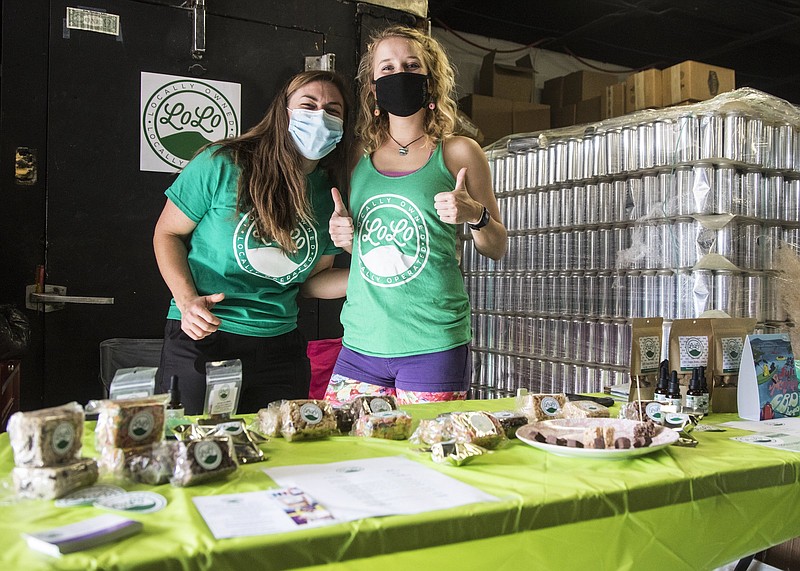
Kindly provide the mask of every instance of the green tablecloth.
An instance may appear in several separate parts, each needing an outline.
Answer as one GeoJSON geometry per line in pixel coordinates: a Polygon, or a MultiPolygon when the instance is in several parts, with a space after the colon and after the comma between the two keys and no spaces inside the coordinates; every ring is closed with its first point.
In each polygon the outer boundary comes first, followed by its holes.
{"type": "MultiPolygon", "coordinates": [[[[227,481],[185,489],[128,485],[128,489],[149,489],[165,495],[170,504],[158,513],[131,515],[144,523],[143,533],[117,543],[54,559],[29,550],[19,532],[41,530],[107,512],[94,508],[55,508],[52,501],[26,501],[0,507],[0,569],[58,569],[215,570],[311,568],[342,569],[510,569],[637,569],[661,568],[695,570],[710,569],[800,535],[800,454],[731,441],[729,437],[745,433],[730,429],[722,433],[694,433],[700,444],[696,449],[672,447],[645,456],[618,461],[558,457],[514,440],[506,447],[462,467],[436,464],[409,443],[339,436],[324,441],[288,443],[278,438],[263,445],[268,462],[244,466],[227,481]],[[267,466],[329,462],[400,454],[502,498],[500,502],[473,505],[410,516],[390,516],[277,535],[215,540],[191,502],[193,496],[260,490],[273,484],[261,469],[267,466]]],[[[501,410],[513,407],[513,399],[404,406],[417,420],[451,410],[501,410]]],[[[0,438],[0,476],[7,480],[13,461],[6,434],[0,438]]],[[[736,419],[736,415],[713,415],[704,420],[715,423],[736,419]]],[[[93,455],[92,433],[87,433],[84,455],[93,455]]]]}

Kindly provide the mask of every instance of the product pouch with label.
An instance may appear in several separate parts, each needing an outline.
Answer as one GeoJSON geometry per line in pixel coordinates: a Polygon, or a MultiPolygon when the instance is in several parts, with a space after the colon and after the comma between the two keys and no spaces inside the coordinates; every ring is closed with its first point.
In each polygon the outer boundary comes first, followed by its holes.
{"type": "Polygon", "coordinates": [[[134,367],[129,368],[118,369],[115,373],[109,388],[109,398],[113,400],[118,400],[144,398],[151,396],[155,393],[155,379],[158,367],[134,367]]]}
{"type": "Polygon", "coordinates": [[[669,335],[669,362],[672,370],[677,371],[682,397],[685,397],[694,369],[698,367],[705,367],[706,375],[706,382],[710,387],[710,365],[713,361],[713,335],[710,318],[695,318],[693,319],[677,319],[672,322],[669,335]]]}
{"type": "Polygon", "coordinates": [[[739,374],[739,381],[737,397],[738,413],[741,418],[757,421],[800,416],[800,391],[791,342],[788,333],[763,335],[748,335],[745,340],[739,374]]]}
{"type": "Polygon", "coordinates": [[[632,319],[632,330],[630,364],[631,387],[629,393],[629,400],[649,400],[653,398],[654,390],[657,382],[661,355],[663,328],[663,319],[658,317],[632,319]]]}
{"type": "Polygon", "coordinates": [[[752,332],[756,324],[756,320],[751,318],[720,318],[711,320],[713,335],[713,354],[712,365],[706,375],[710,398],[710,411],[716,413],[726,413],[737,412],[737,389],[739,382],[739,375],[740,363],[743,358],[744,345],[746,336],[752,332]],[[710,373],[712,382],[708,382],[710,373]]]}
{"type": "Polygon", "coordinates": [[[240,359],[206,362],[206,389],[204,415],[215,421],[225,420],[236,414],[242,385],[242,365],[240,359]]]}
{"type": "Polygon", "coordinates": [[[78,402],[72,402],[61,406],[26,412],[15,412],[9,419],[7,427],[16,467],[47,467],[68,464],[78,459],[81,453],[84,422],[84,409],[78,402]]]}

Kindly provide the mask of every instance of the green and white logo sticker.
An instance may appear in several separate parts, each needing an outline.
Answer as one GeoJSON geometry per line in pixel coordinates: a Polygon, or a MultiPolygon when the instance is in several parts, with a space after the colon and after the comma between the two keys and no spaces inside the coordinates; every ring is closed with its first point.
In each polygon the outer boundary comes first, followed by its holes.
{"type": "Polygon", "coordinates": [[[392,411],[393,409],[390,403],[386,400],[382,398],[372,398],[369,403],[369,407],[372,413],[376,413],[383,412],[392,411]]]}
{"type": "Polygon", "coordinates": [[[391,194],[382,194],[374,197],[361,207],[356,220],[356,238],[358,242],[358,257],[360,273],[369,282],[380,287],[395,287],[408,282],[418,277],[426,265],[429,255],[429,232],[422,212],[413,202],[402,196],[391,194]]]}
{"type": "Polygon", "coordinates": [[[305,403],[300,408],[300,416],[310,425],[318,424],[323,419],[323,413],[319,406],[313,403],[305,403]]]}
{"type": "Polygon", "coordinates": [[[220,446],[214,440],[209,440],[205,441],[199,441],[194,450],[194,456],[199,465],[205,470],[209,471],[218,468],[222,462],[223,456],[220,446]]]}
{"type": "Polygon", "coordinates": [[[56,455],[63,456],[66,452],[72,448],[76,434],[74,425],[68,421],[64,421],[57,425],[53,433],[52,443],[52,448],[56,455]]]}
{"type": "Polygon", "coordinates": [[[221,139],[236,136],[240,133],[241,104],[241,85],[232,83],[143,72],[141,76],[141,110],[140,171],[175,172],[185,167],[196,151],[204,145],[221,139]]]}
{"type": "Polygon", "coordinates": [[[297,253],[288,256],[276,242],[266,242],[259,234],[252,213],[242,217],[236,228],[233,241],[234,255],[240,268],[248,273],[284,284],[291,283],[310,270],[316,261],[318,253],[318,236],[314,226],[301,221],[290,235],[297,248],[297,253]]]}
{"type": "Polygon", "coordinates": [[[135,441],[140,441],[148,437],[152,433],[155,424],[155,420],[152,413],[147,409],[136,414],[131,420],[128,427],[129,437],[135,441]]]}
{"type": "Polygon", "coordinates": [[[143,491],[139,492],[129,492],[121,494],[107,496],[94,502],[95,507],[119,511],[141,513],[150,513],[158,511],[164,508],[167,504],[167,500],[163,495],[152,492],[143,491]]]}

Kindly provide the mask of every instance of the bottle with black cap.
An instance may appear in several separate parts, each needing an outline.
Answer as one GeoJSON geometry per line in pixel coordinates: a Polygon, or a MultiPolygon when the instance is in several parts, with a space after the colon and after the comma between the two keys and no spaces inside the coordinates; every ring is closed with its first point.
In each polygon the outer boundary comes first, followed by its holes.
{"type": "Polygon", "coordinates": [[[698,412],[703,412],[704,404],[704,395],[702,389],[703,381],[703,377],[701,374],[703,367],[695,367],[692,372],[692,375],[687,393],[686,394],[686,405],[691,411],[698,412]]]}
{"type": "Polygon", "coordinates": [[[682,399],[677,371],[672,370],[668,386],[668,395],[665,404],[676,406],[676,411],[681,412],[682,399]]]}
{"type": "Polygon", "coordinates": [[[663,360],[659,369],[659,375],[656,389],[654,391],[654,400],[664,404],[668,404],[668,389],[669,379],[668,362],[663,360]]]}
{"type": "Polygon", "coordinates": [[[170,386],[169,391],[170,399],[166,406],[166,435],[169,437],[174,437],[173,429],[178,425],[187,423],[185,416],[184,406],[181,401],[181,395],[179,385],[179,379],[177,375],[170,376],[170,386]]]}
{"type": "Polygon", "coordinates": [[[700,371],[701,369],[700,376],[702,385],[701,389],[703,400],[703,414],[708,414],[710,411],[710,392],[707,384],[705,372],[705,367],[700,366],[700,371]]]}

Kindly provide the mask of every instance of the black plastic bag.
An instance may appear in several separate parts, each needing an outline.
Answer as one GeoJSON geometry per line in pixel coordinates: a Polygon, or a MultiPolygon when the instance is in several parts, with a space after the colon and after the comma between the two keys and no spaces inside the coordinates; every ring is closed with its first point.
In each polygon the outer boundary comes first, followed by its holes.
{"type": "Polygon", "coordinates": [[[0,360],[4,360],[17,358],[23,355],[27,350],[30,342],[31,330],[29,321],[23,312],[12,305],[0,305],[0,360]]]}

